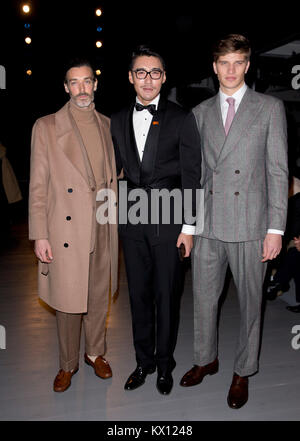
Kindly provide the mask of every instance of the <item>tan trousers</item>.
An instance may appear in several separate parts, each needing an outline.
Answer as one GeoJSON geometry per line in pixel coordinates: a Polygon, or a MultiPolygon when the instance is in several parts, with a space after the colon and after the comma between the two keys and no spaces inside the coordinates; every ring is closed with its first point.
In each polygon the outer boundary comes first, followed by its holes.
{"type": "Polygon", "coordinates": [[[96,235],[94,251],[90,255],[89,281],[88,294],[88,306],[87,313],[81,314],[75,314],[56,311],[56,316],[59,346],[60,368],[65,371],[69,371],[77,367],[79,362],[79,358],[81,331],[82,321],[85,337],[85,351],[88,355],[92,355],[96,356],[105,354],[106,348],[106,322],[109,299],[110,271],[109,246],[109,237],[108,224],[100,226],[97,222],[96,227],[96,235]]]}

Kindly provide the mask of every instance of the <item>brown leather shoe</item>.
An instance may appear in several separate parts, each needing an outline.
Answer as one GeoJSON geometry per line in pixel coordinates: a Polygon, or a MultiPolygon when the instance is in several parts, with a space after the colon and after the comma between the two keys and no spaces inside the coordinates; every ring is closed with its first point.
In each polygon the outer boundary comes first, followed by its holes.
{"type": "Polygon", "coordinates": [[[85,352],[84,358],[86,363],[94,368],[95,374],[99,377],[103,379],[106,379],[112,377],[112,371],[108,362],[102,356],[98,356],[94,362],[88,357],[86,353],[85,352]]]}
{"type": "Polygon", "coordinates": [[[242,377],[234,373],[231,386],[229,392],[227,399],[227,400],[229,407],[230,407],[234,409],[238,409],[242,407],[248,400],[248,377],[242,377]]]}
{"type": "Polygon", "coordinates": [[[71,380],[73,375],[75,375],[78,370],[78,367],[71,371],[73,372],[69,371],[67,372],[62,369],[60,369],[54,380],[53,389],[56,392],[63,392],[69,388],[71,384],[71,380]]]}
{"type": "Polygon", "coordinates": [[[180,382],[180,386],[186,387],[193,386],[201,383],[203,379],[206,375],[212,375],[218,372],[219,364],[217,357],[213,362],[203,366],[194,365],[192,369],[187,372],[182,378],[180,382]]]}

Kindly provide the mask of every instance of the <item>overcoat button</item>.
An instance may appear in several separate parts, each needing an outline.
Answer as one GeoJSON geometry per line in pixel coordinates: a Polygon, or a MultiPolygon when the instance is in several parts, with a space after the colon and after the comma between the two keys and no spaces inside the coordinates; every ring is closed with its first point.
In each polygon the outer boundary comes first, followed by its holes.
{"type": "Polygon", "coordinates": [[[71,193],[73,192],[73,189],[72,188],[68,188],[68,192],[71,193]]]}
{"type": "Polygon", "coordinates": [[[239,192],[236,192],[233,194],[238,195],[239,195],[239,192]]]}
{"type": "Polygon", "coordinates": [[[68,243],[64,243],[64,247],[66,248],[70,245],[68,243]]]}
{"type": "Polygon", "coordinates": [[[235,170],[235,173],[238,174],[240,173],[240,170],[235,170]]]}
{"type": "Polygon", "coordinates": [[[208,191],[210,192],[208,193],[213,194],[213,191],[211,190],[208,191]]]}
{"type": "Polygon", "coordinates": [[[95,191],[95,187],[91,187],[91,191],[95,192],[93,191],[95,191]]]}
{"type": "Polygon", "coordinates": [[[68,221],[72,220],[71,219],[71,216],[67,216],[66,219],[68,221]]]}

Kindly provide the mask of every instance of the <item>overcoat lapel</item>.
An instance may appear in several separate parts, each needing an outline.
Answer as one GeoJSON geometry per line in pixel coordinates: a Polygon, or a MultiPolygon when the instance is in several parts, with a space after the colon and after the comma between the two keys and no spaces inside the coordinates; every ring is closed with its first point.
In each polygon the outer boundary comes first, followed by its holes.
{"type": "Polygon", "coordinates": [[[105,172],[105,176],[107,183],[111,182],[113,178],[113,174],[112,165],[114,159],[112,158],[112,154],[113,148],[108,150],[107,146],[109,146],[112,142],[107,133],[104,129],[102,120],[101,119],[100,115],[96,112],[95,113],[96,119],[98,123],[99,134],[101,143],[103,150],[104,156],[105,172]]]}
{"type": "Polygon", "coordinates": [[[69,103],[67,103],[62,109],[55,114],[55,126],[56,136],[57,142],[68,159],[81,176],[87,185],[89,184],[88,179],[79,141],[79,140],[74,132],[72,124],[70,118],[68,114],[68,107],[69,103]]]}

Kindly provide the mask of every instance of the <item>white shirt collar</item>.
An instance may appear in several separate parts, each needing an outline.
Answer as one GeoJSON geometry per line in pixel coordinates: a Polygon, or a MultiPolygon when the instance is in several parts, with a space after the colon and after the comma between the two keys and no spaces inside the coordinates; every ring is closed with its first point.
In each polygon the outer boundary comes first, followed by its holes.
{"type": "MultiPolygon", "coordinates": [[[[247,90],[248,87],[245,82],[231,97],[235,99],[235,107],[237,108],[242,100],[242,99],[244,95],[247,90]]],[[[220,98],[220,102],[221,108],[224,104],[228,106],[228,104],[226,101],[227,98],[231,96],[227,95],[220,89],[219,92],[220,98]]]]}

